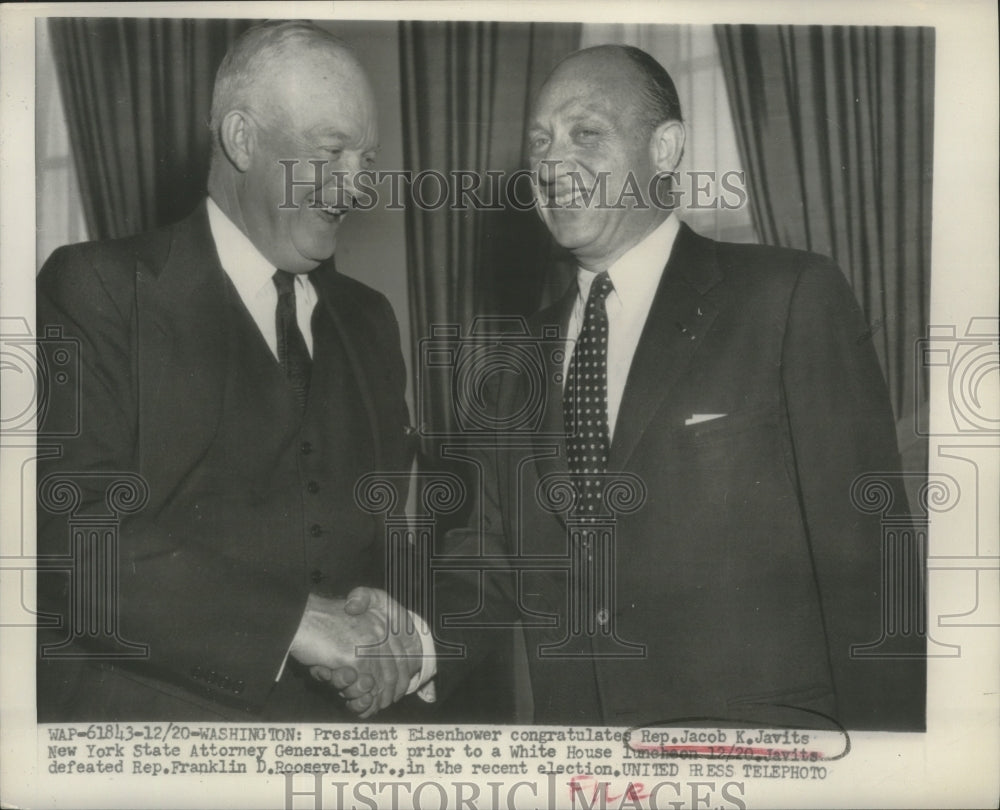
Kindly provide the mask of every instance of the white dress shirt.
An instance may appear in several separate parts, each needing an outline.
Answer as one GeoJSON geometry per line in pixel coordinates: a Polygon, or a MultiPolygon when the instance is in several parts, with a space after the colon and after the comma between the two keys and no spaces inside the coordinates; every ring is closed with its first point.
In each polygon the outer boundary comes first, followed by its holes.
{"type": "MultiPolygon", "coordinates": [[[[609,439],[613,437],[623,394],[632,361],[654,297],[679,229],[679,223],[675,215],[671,215],[644,239],[621,256],[607,271],[614,288],[605,301],[608,323],[607,370],[608,418],[609,439]]],[[[595,272],[579,268],[577,274],[578,294],[571,313],[567,333],[571,348],[582,328],[585,307],[595,272]]],[[[564,362],[564,382],[568,377],[571,351],[566,351],[564,362]]]]}
{"type": "MultiPolygon", "coordinates": [[[[609,322],[608,351],[608,397],[609,439],[613,434],[630,366],[649,312],[655,292],[664,271],[679,229],[679,221],[672,214],[643,240],[624,254],[608,270],[614,289],[605,301],[609,322]]],[[[582,328],[585,305],[595,273],[579,268],[577,276],[578,291],[568,326],[568,340],[571,349],[582,328]]],[[[566,350],[563,371],[564,386],[568,375],[571,352],[566,350]]]]}
{"type": "MultiPolygon", "coordinates": [[[[278,294],[273,279],[276,269],[259,251],[252,242],[218,206],[212,199],[208,197],[207,208],[211,234],[223,269],[233,284],[273,355],[278,358],[276,316],[278,294]]],[[[313,355],[312,315],[318,300],[317,293],[307,273],[297,273],[295,277],[296,319],[310,355],[313,355]]],[[[417,690],[435,675],[436,657],[424,655],[422,671],[411,679],[408,694],[417,690]]],[[[421,617],[410,611],[419,634],[423,650],[434,649],[429,628],[421,617]]],[[[433,685],[428,684],[419,695],[427,701],[433,700],[433,685]]],[[[275,679],[280,679],[287,657],[287,653],[275,679]]]]}
{"type": "MultiPolygon", "coordinates": [[[[246,235],[222,211],[210,197],[207,204],[210,229],[222,267],[232,282],[272,353],[277,358],[276,310],[278,295],[273,279],[276,269],[257,249],[246,235]]],[[[311,318],[317,302],[317,294],[307,273],[299,273],[295,275],[296,316],[297,322],[311,357],[313,353],[313,338],[311,330],[311,318]]]]}

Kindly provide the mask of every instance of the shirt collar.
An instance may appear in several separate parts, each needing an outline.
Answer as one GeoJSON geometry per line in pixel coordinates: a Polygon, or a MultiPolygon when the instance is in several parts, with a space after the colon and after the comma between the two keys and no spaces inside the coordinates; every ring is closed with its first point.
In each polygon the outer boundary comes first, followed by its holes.
{"type": "MultiPolygon", "coordinates": [[[[626,309],[649,302],[654,294],[666,265],[679,230],[679,222],[677,216],[672,214],[652,232],[630,249],[609,267],[608,274],[614,286],[612,295],[616,295],[626,309]]],[[[579,268],[577,275],[578,286],[581,297],[585,301],[589,294],[589,290],[596,273],[579,268]]]]}
{"type": "Polygon", "coordinates": [[[274,266],[263,256],[250,240],[209,196],[207,207],[210,227],[222,268],[230,278],[243,300],[249,300],[256,296],[265,286],[273,284],[272,280],[275,270],[274,266]]]}
{"type": "MultiPolygon", "coordinates": [[[[251,241],[219,207],[210,196],[207,201],[207,206],[210,228],[222,268],[229,277],[243,302],[249,302],[263,293],[269,296],[275,290],[273,279],[276,268],[261,254],[251,241]]],[[[300,300],[311,301],[315,299],[315,292],[307,273],[297,273],[295,277],[296,295],[300,300]]]]}

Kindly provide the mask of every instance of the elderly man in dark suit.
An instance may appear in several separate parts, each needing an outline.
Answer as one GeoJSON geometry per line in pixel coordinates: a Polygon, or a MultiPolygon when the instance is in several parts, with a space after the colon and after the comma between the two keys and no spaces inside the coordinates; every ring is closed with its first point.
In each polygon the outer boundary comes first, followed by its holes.
{"type": "MultiPolygon", "coordinates": [[[[791,250],[717,243],[693,233],[670,209],[670,177],[683,153],[685,133],[676,91],[665,69],[639,49],[603,45],[570,55],[551,74],[532,109],[527,147],[538,178],[538,209],[557,242],[576,257],[578,276],[561,300],[530,321],[537,335],[560,335],[570,341],[564,354],[546,352],[544,417],[531,444],[499,433],[479,457],[481,496],[469,530],[450,535],[452,551],[472,567],[504,559],[519,571],[437,572],[436,637],[464,649],[464,656],[440,655],[436,685],[443,700],[490,645],[490,626],[523,620],[537,723],[634,725],[687,718],[810,726],[834,721],[852,729],[921,729],[924,721],[924,638],[916,631],[907,656],[890,659],[855,654],[881,637],[884,593],[880,522],[851,503],[852,484],[860,475],[898,470],[893,419],[868,328],[840,270],[824,257],[791,250]]],[[[511,374],[495,379],[495,424],[515,424],[534,395],[532,374],[511,374]]]]}
{"type": "MultiPolygon", "coordinates": [[[[143,491],[145,507],[121,520],[117,565],[84,546],[72,572],[40,576],[40,606],[61,620],[59,630],[40,632],[39,720],[263,718],[329,720],[350,716],[334,688],[352,686],[350,709],[364,715],[397,700],[409,687],[421,640],[412,632],[385,638],[386,612],[348,615],[342,607],[354,586],[384,587],[383,527],[354,503],[355,482],[371,470],[407,467],[405,371],[395,318],[385,297],[335,271],[336,236],[354,195],[353,175],[370,164],[378,143],[374,101],[366,75],[347,46],[318,27],[295,22],[255,26],[234,45],[217,73],[211,122],[215,140],[206,202],[182,222],[136,237],[62,248],[47,262],[38,279],[37,324],[80,342],[80,376],[59,390],[79,389],[81,431],[40,464],[39,556],[42,563],[67,557],[73,521],[104,509],[106,481],[120,475],[143,491]],[[100,608],[80,602],[80,582],[106,581],[117,608],[95,628],[88,621],[100,608]],[[69,521],[53,493],[70,486],[78,500],[69,521]],[[332,679],[331,670],[351,663],[350,680],[332,679]],[[365,658],[359,648],[381,645],[387,656],[365,658]],[[313,163],[322,160],[323,174],[316,183],[313,163]]],[[[54,397],[45,418],[59,421],[76,402],[54,397]]]]}

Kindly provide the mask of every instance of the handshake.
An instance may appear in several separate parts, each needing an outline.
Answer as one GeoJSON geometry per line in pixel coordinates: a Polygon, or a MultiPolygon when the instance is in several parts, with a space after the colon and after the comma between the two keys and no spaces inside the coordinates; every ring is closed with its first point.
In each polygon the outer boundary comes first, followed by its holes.
{"type": "Polygon", "coordinates": [[[396,702],[422,684],[411,684],[421,672],[424,661],[423,646],[411,614],[386,592],[375,588],[359,587],[351,591],[346,600],[310,595],[300,624],[288,653],[308,669],[313,678],[330,684],[345,699],[347,708],[365,720],[396,702]]]}

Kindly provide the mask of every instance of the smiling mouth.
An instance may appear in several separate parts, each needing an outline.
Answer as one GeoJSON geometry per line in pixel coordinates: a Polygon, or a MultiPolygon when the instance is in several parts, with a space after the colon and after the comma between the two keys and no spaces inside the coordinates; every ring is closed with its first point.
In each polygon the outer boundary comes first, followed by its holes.
{"type": "Polygon", "coordinates": [[[563,192],[551,194],[547,197],[547,207],[556,210],[560,210],[579,211],[588,208],[578,190],[571,190],[568,192],[563,192]]]}
{"type": "Polygon", "coordinates": [[[330,223],[340,223],[346,215],[349,209],[346,207],[324,206],[314,206],[310,208],[317,213],[321,218],[330,223]]]}
{"type": "Polygon", "coordinates": [[[565,212],[568,213],[573,213],[585,211],[588,207],[579,195],[563,197],[558,196],[550,198],[548,206],[552,211],[559,213],[565,212]]]}

